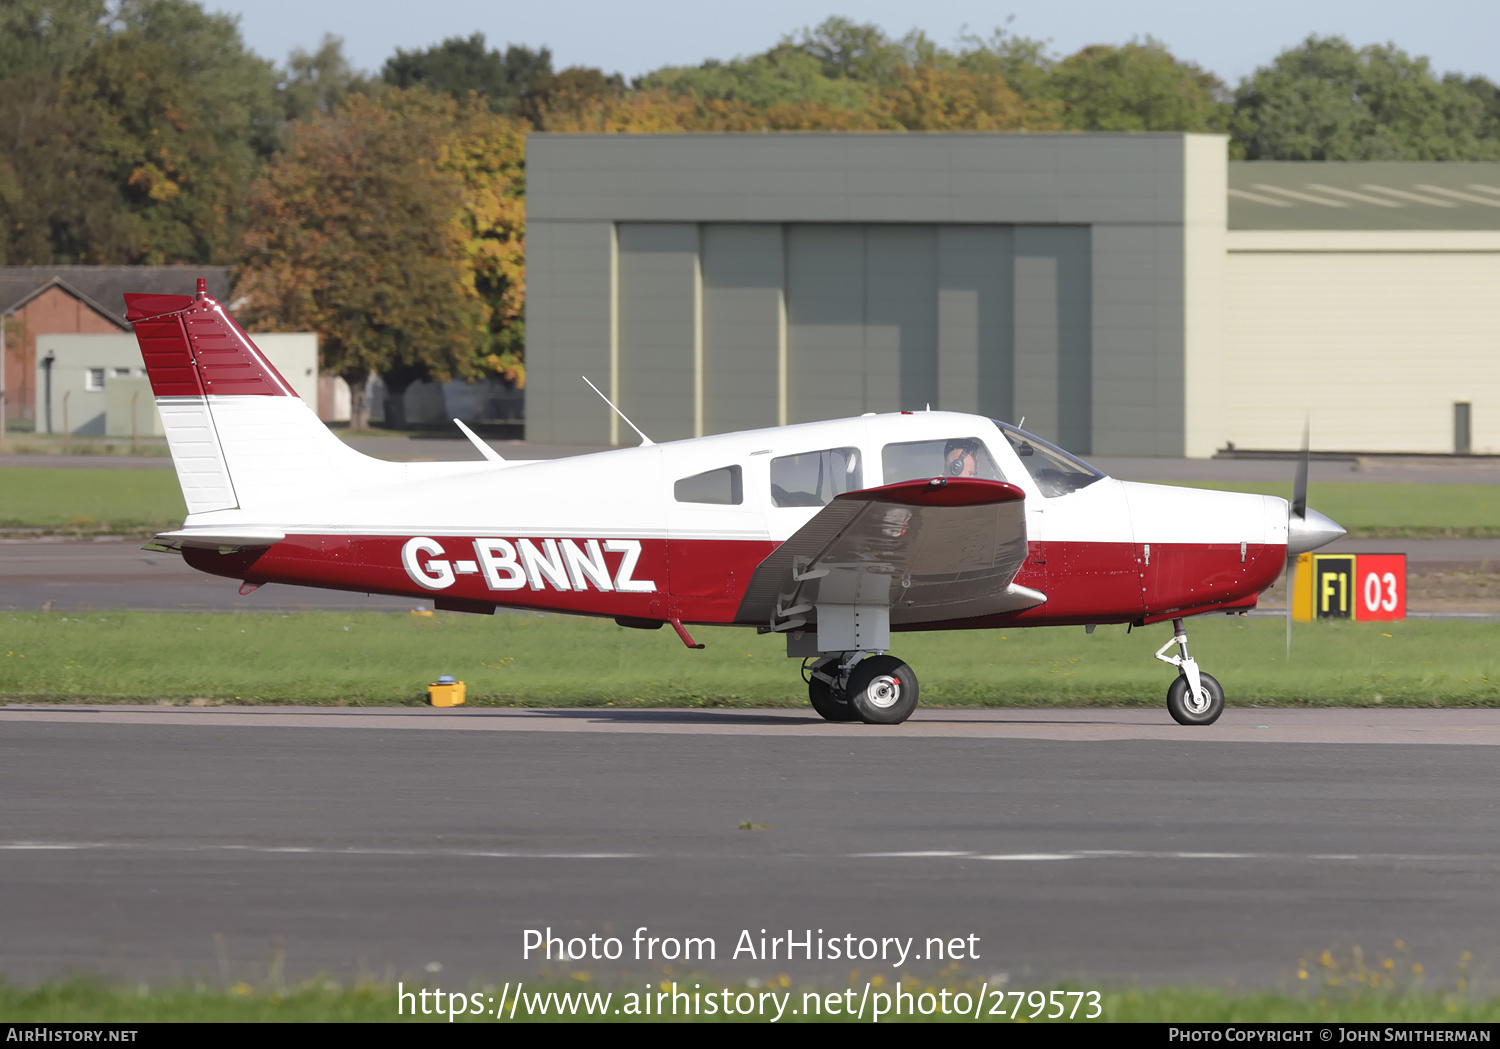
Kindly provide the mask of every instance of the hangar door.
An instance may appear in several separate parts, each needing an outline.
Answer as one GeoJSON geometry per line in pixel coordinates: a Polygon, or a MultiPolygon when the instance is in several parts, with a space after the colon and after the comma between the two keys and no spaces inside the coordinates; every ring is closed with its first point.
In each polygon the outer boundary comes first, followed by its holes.
{"type": "Polygon", "coordinates": [[[620,223],[617,227],[617,338],[622,409],[657,440],[884,411],[934,409],[974,412],[1011,420],[1026,416],[1027,428],[1078,452],[1090,452],[1092,374],[1090,233],[1082,226],[833,224],[620,223]]]}

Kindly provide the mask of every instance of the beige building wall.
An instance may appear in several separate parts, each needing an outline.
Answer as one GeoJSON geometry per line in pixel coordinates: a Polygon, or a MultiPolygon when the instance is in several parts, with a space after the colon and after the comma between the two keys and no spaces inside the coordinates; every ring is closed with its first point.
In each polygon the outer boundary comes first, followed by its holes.
{"type": "MultiPolygon", "coordinates": [[[[141,353],[134,333],[112,334],[41,334],[37,339],[33,387],[37,392],[36,420],[38,432],[62,433],[65,426],[76,435],[107,434],[107,384],[112,381],[146,377],[141,353]],[[47,430],[47,407],[43,401],[47,386],[43,362],[49,353],[53,354],[51,429],[47,430]]],[[[256,333],[252,339],[297,394],[316,411],[318,402],[318,354],[316,333],[256,333]]],[[[160,433],[160,422],[143,412],[139,425],[160,433]]]]}
{"type": "Polygon", "coordinates": [[[164,430],[149,379],[144,374],[130,377],[109,375],[105,379],[105,435],[112,437],[164,437],[164,430]]]}
{"type": "MultiPolygon", "coordinates": [[[[1228,231],[1223,438],[1241,449],[1294,449],[1300,446],[1305,419],[1310,421],[1312,449],[1436,453],[1454,452],[1454,402],[1471,403],[1472,453],[1500,455],[1500,231],[1228,231]]],[[[1190,444],[1189,455],[1203,454],[1190,444]]]]}
{"type": "Polygon", "coordinates": [[[1188,135],[1184,137],[1183,289],[1184,375],[1184,431],[1183,454],[1190,458],[1210,458],[1226,442],[1225,393],[1224,303],[1225,299],[1227,200],[1224,190],[1227,180],[1227,135],[1188,135]]]}

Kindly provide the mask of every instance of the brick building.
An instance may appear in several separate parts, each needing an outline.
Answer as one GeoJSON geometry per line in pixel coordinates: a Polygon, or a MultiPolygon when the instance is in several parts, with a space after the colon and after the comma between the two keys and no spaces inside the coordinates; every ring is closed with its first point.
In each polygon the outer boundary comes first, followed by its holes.
{"type": "Polygon", "coordinates": [[[37,266],[33,267],[0,267],[0,316],[6,323],[4,366],[5,416],[9,424],[31,429],[36,420],[36,338],[43,334],[114,334],[131,332],[125,318],[123,295],[126,291],[177,294],[193,294],[198,276],[207,278],[209,293],[227,302],[229,291],[228,267],[178,266],[37,266]]]}

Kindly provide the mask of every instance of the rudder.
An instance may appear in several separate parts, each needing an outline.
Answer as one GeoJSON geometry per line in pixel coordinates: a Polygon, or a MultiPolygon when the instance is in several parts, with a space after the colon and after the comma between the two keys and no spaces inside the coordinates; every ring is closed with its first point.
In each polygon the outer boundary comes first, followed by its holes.
{"type": "Polygon", "coordinates": [[[126,294],[127,318],[133,324],[190,515],[283,502],[313,491],[324,491],[352,461],[365,460],[328,430],[218,301],[207,294],[205,281],[200,278],[196,295],[126,294]]]}

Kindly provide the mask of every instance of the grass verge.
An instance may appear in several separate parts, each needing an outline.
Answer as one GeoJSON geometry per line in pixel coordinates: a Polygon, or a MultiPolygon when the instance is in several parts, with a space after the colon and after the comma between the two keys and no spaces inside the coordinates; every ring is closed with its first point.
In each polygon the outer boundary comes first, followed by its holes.
{"type": "Polygon", "coordinates": [[[0,528],[21,528],[80,534],[150,534],[180,527],[186,511],[175,471],[146,469],[0,467],[0,528]]]}
{"type": "MultiPolygon", "coordinates": [[[[705,651],[687,651],[669,630],[633,631],[604,620],[518,613],[484,617],[459,614],[309,613],[172,614],[106,613],[0,613],[0,697],[7,701],[415,705],[425,702],[425,685],[446,672],[464,680],[473,706],[804,707],[807,698],[796,661],[785,659],[782,639],[736,628],[693,628],[705,651]]],[[[1297,624],[1291,661],[1286,658],[1282,621],[1247,617],[1203,617],[1189,627],[1194,656],[1224,685],[1230,705],[1342,706],[1490,706],[1500,701],[1500,622],[1450,620],[1297,624]]],[[[1032,629],[896,634],[893,650],[918,672],[924,705],[957,707],[1154,706],[1162,703],[1173,672],[1150,657],[1172,635],[1169,623],[1130,632],[1122,627],[1032,629]]]]}
{"type": "MultiPolygon", "coordinates": [[[[844,1003],[843,988],[793,985],[785,979],[726,987],[691,976],[678,983],[678,990],[703,985],[692,1015],[644,1013],[644,988],[636,981],[613,985],[574,979],[526,983],[518,997],[510,984],[487,985],[437,999],[411,985],[362,984],[347,989],[332,981],[316,981],[290,989],[258,990],[241,983],[225,991],[203,987],[120,988],[80,978],[23,989],[0,985],[0,1014],[10,1023],[253,1022],[765,1022],[776,1016],[776,1002],[783,1003],[778,1023],[862,1021],[841,1007],[837,1016],[826,1011],[830,997],[844,1003]],[[397,1011],[400,990],[413,997],[397,1011]],[[495,1015],[502,1001],[518,1008],[495,1015]],[[715,1003],[710,1014],[703,1001],[712,995],[715,1003]]],[[[895,980],[874,980],[863,1020],[869,1023],[877,1005],[885,1010],[881,1022],[979,1022],[1374,1023],[1493,1023],[1500,1019],[1500,998],[1476,999],[1459,990],[1396,992],[1377,988],[1303,987],[1296,994],[1174,987],[1104,991],[1096,998],[1070,985],[1000,994],[979,984],[945,985],[903,980],[900,990],[912,995],[899,1016],[892,1015],[898,992],[895,980]],[[962,1015],[950,1005],[945,1015],[942,1003],[963,1004],[970,1006],[962,1015]]],[[[671,982],[662,981],[663,1001],[670,1001],[671,982]]],[[[852,1004],[862,1001],[863,983],[858,981],[852,1004]]]]}
{"type": "Polygon", "coordinates": [[[170,452],[164,438],[142,437],[133,442],[129,437],[74,437],[67,439],[59,435],[9,432],[5,435],[4,454],[20,454],[92,456],[132,456],[170,459],[170,452]]]}
{"type": "MultiPolygon", "coordinates": [[[[1500,485],[1439,485],[1338,482],[1313,484],[1309,489],[1309,506],[1332,518],[1347,529],[1353,538],[1477,538],[1500,537],[1500,485]]],[[[1290,476],[1286,483],[1177,483],[1179,487],[1264,494],[1290,499],[1292,486],[1290,476]]]]}

